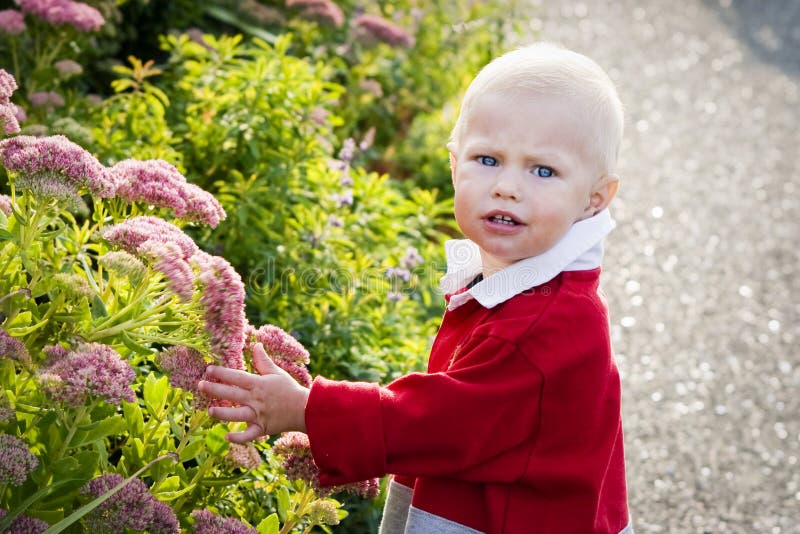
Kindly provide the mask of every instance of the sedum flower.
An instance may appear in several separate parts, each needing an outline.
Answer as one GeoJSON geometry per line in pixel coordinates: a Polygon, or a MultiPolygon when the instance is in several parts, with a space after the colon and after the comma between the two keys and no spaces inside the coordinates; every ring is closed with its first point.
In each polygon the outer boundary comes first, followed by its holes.
{"type": "Polygon", "coordinates": [[[20,120],[18,116],[18,106],[10,102],[9,100],[14,91],[19,87],[14,77],[4,69],[0,68],[0,127],[6,135],[20,132],[19,124],[20,120]]]}
{"type": "Polygon", "coordinates": [[[337,27],[341,26],[344,22],[345,18],[343,11],[337,4],[330,0],[286,0],[286,7],[299,10],[301,17],[337,27]]]}
{"type": "Polygon", "coordinates": [[[40,195],[54,196],[57,198],[79,200],[78,191],[85,186],[93,195],[103,198],[112,197],[117,185],[96,158],[83,148],[61,135],[38,137],[23,135],[0,141],[0,161],[7,169],[17,174],[14,182],[16,189],[26,189],[40,195]]]}
{"type": "Polygon", "coordinates": [[[165,276],[169,289],[175,293],[184,301],[190,301],[194,292],[194,274],[188,262],[183,258],[181,249],[175,243],[158,241],[153,238],[142,243],[137,249],[139,254],[148,259],[156,270],[165,276]]]}
{"type": "Polygon", "coordinates": [[[110,404],[120,405],[121,400],[134,402],[134,393],[130,386],[135,379],[135,373],[128,362],[122,359],[112,347],[97,343],[84,343],[69,351],[59,346],[50,346],[46,351],[50,356],[39,371],[39,378],[45,392],[53,399],[75,406],[82,406],[87,396],[98,396],[110,404]]]}
{"type": "MultiPolygon", "coordinates": [[[[7,534],[40,534],[47,530],[50,526],[48,523],[42,520],[21,514],[14,519],[4,532],[7,534]]],[[[0,520],[7,515],[7,511],[0,508],[0,520]]]]}
{"type": "Polygon", "coordinates": [[[362,14],[355,18],[355,27],[360,30],[362,36],[367,37],[369,41],[374,40],[385,43],[391,46],[398,47],[411,48],[414,44],[414,38],[410,35],[402,28],[379,16],[368,14],[362,14]]]}
{"type": "Polygon", "coordinates": [[[93,292],[85,278],[75,273],[58,273],[52,276],[55,287],[68,296],[74,298],[89,297],[93,295],[93,292]]]}
{"type": "Polygon", "coordinates": [[[23,12],[31,14],[42,20],[54,26],[69,25],[79,31],[87,32],[97,30],[105,24],[105,20],[98,10],[87,4],[70,0],[18,0],[18,4],[23,12]]]}
{"type": "Polygon", "coordinates": [[[24,21],[24,15],[19,11],[12,9],[0,10],[0,33],[2,33],[10,36],[17,35],[25,31],[27,28],[24,21]]]}
{"type": "Polygon", "coordinates": [[[319,499],[313,502],[312,502],[309,508],[309,514],[313,523],[325,525],[338,525],[340,522],[336,505],[329,500],[319,499]]]}
{"type": "Polygon", "coordinates": [[[0,104],[7,104],[11,96],[16,89],[18,89],[18,85],[14,76],[9,73],[4,69],[0,68],[0,104]]]}
{"type": "Polygon", "coordinates": [[[39,459],[32,453],[31,453],[26,442],[20,438],[9,434],[0,434],[0,484],[10,484],[16,486],[22,485],[28,477],[39,465],[39,459]]]}
{"type": "Polygon", "coordinates": [[[31,102],[35,107],[45,108],[49,111],[51,111],[57,107],[62,107],[65,103],[64,98],[58,93],[54,91],[41,91],[32,93],[28,96],[31,102]]]}
{"type": "Polygon", "coordinates": [[[59,75],[63,79],[68,79],[83,73],[83,67],[74,60],[66,59],[55,61],[54,66],[59,75]]]}
{"type": "Polygon", "coordinates": [[[12,200],[10,196],[0,194],[0,210],[7,216],[11,216],[13,209],[12,204],[12,200]]]}
{"type": "Polygon", "coordinates": [[[231,443],[225,458],[225,462],[230,466],[234,468],[239,468],[247,470],[257,469],[263,462],[262,457],[258,450],[251,443],[243,445],[241,444],[231,443]]]}
{"type": "Polygon", "coordinates": [[[200,300],[203,309],[205,326],[210,338],[211,351],[219,358],[220,364],[226,367],[243,370],[245,368],[242,354],[245,342],[245,330],[248,323],[244,312],[245,289],[240,276],[225,258],[199,251],[191,260],[199,272],[197,279],[202,288],[200,300]]]}
{"type": "Polygon", "coordinates": [[[173,346],[159,353],[157,361],[160,366],[169,376],[169,382],[173,387],[177,387],[194,393],[198,393],[198,383],[202,379],[208,364],[205,360],[200,352],[191,348],[180,346],[173,346]]]}
{"type": "Polygon", "coordinates": [[[122,276],[129,278],[133,284],[138,284],[143,279],[146,272],[146,266],[136,257],[124,251],[111,251],[98,258],[99,263],[108,270],[122,276]]]}
{"type": "Polygon", "coordinates": [[[0,104],[0,129],[7,135],[8,135],[20,132],[19,122],[15,110],[14,104],[0,104]]]}
{"type": "Polygon", "coordinates": [[[15,419],[16,413],[15,409],[11,406],[11,402],[4,394],[0,394],[0,423],[10,421],[15,419]]]}
{"type": "Polygon", "coordinates": [[[8,357],[26,364],[30,364],[30,356],[27,348],[21,340],[12,336],[4,329],[0,327],[0,357],[8,357]]]}
{"type": "Polygon", "coordinates": [[[138,248],[146,241],[155,239],[164,242],[175,243],[181,250],[183,259],[188,260],[199,250],[194,241],[178,227],[158,217],[144,216],[136,216],[119,223],[105,227],[100,231],[103,238],[131,254],[138,255],[138,248]]]}
{"type": "MultiPolygon", "coordinates": [[[[130,481],[118,491],[86,516],[85,523],[91,532],[106,533],[123,533],[130,529],[148,532],[154,534],[171,534],[180,532],[179,522],[175,514],[169,506],[155,498],[142,480],[137,478],[130,481]]],[[[125,478],[115,473],[108,473],[89,481],[81,490],[82,494],[95,498],[105,493],[122,482],[125,478]]]]}
{"type": "Polygon", "coordinates": [[[190,514],[194,522],[194,530],[195,534],[258,534],[257,530],[234,518],[220,516],[207,509],[195,510],[190,514]]]}
{"type": "Polygon", "coordinates": [[[269,357],[280,367],[292,376],[297,382],[306,387],[310,387],[312,380],[306,366],[310,360],[308,352],[302,344],[282,329],[274,325],[268,324],[262,326],[258,329],[248,326],[247,338],[249,342],[245,347],[245,351],[252,352],[254,343],[261,343],[269,357]]]}
{"type": "Polygon", "coordinates": [[[281,457],[281,464],[289,480],[302,480],[315,490],[316,494],[323,497],[343,491],[366,498],[374,498],[379,493],[379,486],[377,478],[338,486],[321,487],[319,483],[319,469],[315,463],[311,451],[308,436],[300,432],[287,432],[275,441],[272,450],[274,455],[281,457]]]}
{"type": "Polygon", "coordinates": [[[163,160],[151,160],[141,161],[127,158],[112,167],[112,172],[116,174],[119,185],[115,195],[129,202],[141,202],[164,208],[171,209],[176,217],[216,227],[226,216],[224,210],[214,196],[194,184],[188,183],[186,179],[174,166],[163,160]]]}

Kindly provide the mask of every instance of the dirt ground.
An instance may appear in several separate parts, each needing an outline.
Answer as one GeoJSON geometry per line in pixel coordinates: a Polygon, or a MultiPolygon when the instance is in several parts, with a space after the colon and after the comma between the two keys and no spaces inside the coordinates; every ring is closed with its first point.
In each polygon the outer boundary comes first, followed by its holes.
{"type": "Polygon", "coordinates": [[[596,58],[618,84],[627,109],[626,140],[622,150],[620,193],[612,211],[619,224],[608,242],[603,279],[612,314],[612,330],[624,387],[624,419],[631,509],[636,533],[800,533],[800,275],[798,271],[800,220],[800,5],[797,0],[688,0],[674,3],[660,0],[586,0],[579,2],[541,0],[531,2],[530,37],[556,41],[596,58]]]}

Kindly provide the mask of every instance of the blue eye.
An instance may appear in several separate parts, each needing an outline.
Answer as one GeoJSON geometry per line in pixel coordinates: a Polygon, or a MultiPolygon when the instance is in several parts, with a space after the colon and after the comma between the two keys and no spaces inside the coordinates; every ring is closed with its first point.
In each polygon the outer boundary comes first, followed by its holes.
{"type": "Polygon", "coordinates": [[[488,156],[479,156],[478,159],[479,163],[486,166],[495,166],[497,165],[497,161],[494,157],[488,156]]]}
{"type": "Polygon", "coordinates": [[[533,171],[536,176],[544,178],[548,178],[555,175],[555,171],[551,168],[543,166],[536,166],[533,171]]]}

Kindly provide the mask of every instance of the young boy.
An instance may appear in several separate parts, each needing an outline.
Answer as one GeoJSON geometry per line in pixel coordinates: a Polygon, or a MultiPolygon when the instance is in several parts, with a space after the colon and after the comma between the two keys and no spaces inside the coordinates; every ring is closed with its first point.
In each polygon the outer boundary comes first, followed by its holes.
{"type": "Polygon", "coordinates": [[[316,379],[310,389],[303,388],[271,362],[258,345],[254,358],[259,375],[211,366],[202,385],[203,393],[235,402],[239,407],[211,407],[210,415],[224,420],[248,422],[248,429],[228,435],[232,442],[245,442],[262,435],[294,430],[307,432],[322,485],[340,484],[393,473],[381,528],[383,533],[631,533],[627,506],[620,405],[620,381],[611,350],[606,306],[598,287],[603,239],[615,225],[606,209],[617,191],[616,156],[623,129],[622,107],[610,79],[591,59],[550,44],[537,44],[508,53],[485,66],[468,88],[449,146],[457,223],[468,239],[447,242],[448,270],[441,283],[450,300],[430,355],[428,373],[413,373],[384,387],[373,384],[316,379]]]}

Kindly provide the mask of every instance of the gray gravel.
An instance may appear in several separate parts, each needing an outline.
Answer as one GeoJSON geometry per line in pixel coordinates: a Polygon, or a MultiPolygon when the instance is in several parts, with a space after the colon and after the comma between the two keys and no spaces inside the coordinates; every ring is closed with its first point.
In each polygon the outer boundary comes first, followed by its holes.
{"type": "Polygon", "coordinates": [[[697,533],[800,533],[800,320],[800,274],[798,270],[800,231],[800,0],[684,0],[588,0],[581,2],[534,1],[530,23],[531,35],[558,42],[594,57],[616,80],[627,109],[627,131],[621,166],[623,183],[613,211],[620,225],[610,238],[603,281],[610,303],[614,341],[623,378],[630,501],[636,532],[697,533]]]}

